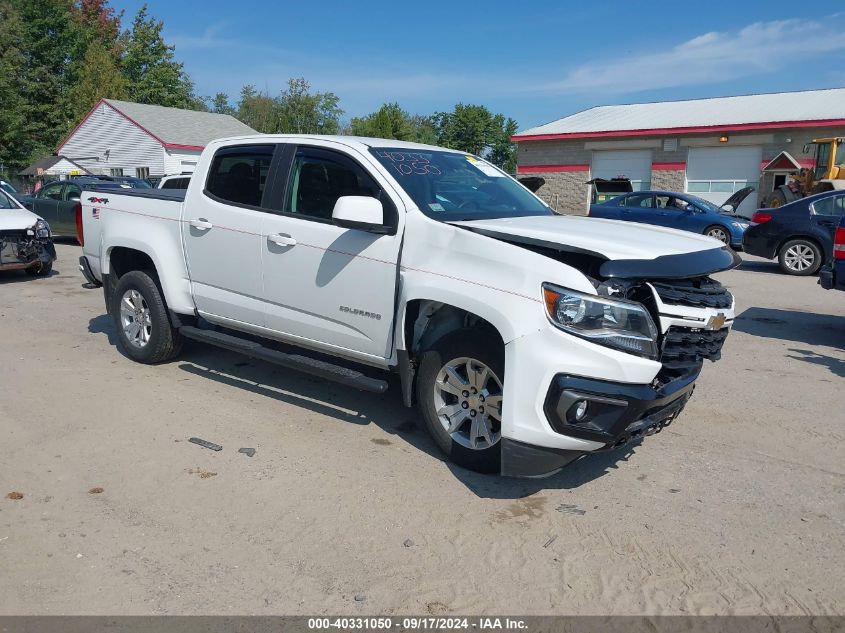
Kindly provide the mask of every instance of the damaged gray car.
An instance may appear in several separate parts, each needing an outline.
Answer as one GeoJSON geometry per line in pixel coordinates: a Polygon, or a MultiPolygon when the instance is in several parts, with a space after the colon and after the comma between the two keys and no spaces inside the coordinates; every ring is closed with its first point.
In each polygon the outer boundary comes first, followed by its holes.
{"type": "Polygon", "coordinates": [[[13,270],[25,270],[27,274],[37,277],[45,277],[49,275],[56,257],[56,253],[49,225],[41,218],[26,209],[14,198],[0,190],[0,271],[13,270]]]}

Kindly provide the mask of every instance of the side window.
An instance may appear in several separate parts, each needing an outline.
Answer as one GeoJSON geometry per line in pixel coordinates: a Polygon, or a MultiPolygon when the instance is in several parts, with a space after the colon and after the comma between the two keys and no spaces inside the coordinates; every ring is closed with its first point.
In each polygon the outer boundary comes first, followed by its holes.
{"type": "Polygon", "coordinates": [[[274,150],[273,145],[259,145],[257,146],[239,146],[223,148],[216,153],[211,164],[206,185],[206,193],[224,202],[256,207],[261,205],[268,173],[274,150]]]}
{"type": "Polygon", "coordinates": [[[813,210],[816,215],[835,216],[841,217],[845,215],[845,196],[832,196],[814,202],[812,206],[813,210]]]}
{"type": "Polygon", "coordinates": [[[46,186],[42,189],[38,197],[42,198],[46,198],[56,200],[61,200],[61,195],[62,185],[61,181],[56,183],[53,183],[46,186]]]}
{"type": "Polygon", "coordinates": [[[653,199],[651,194],[635,194],[633,195],[629,195],[626,200],[624,206],[642,208],[652,208],[653,204],[653,199]]]}
{"type": "Polygon", "coordinates": [[[386,218],[390,217],[385,197],[381,195],[381,189],[371,176],[352,160],[340,154],[326,150],[299,148],[296,153],[291,168],[284,205],[284,212],[330,222],[336,201],[343,196],[365,196],[379,198],[385,205],[386,218]]]}
{"type": "Polygon", "coordinates": [[[63,195],[63,199],[66,201],[79,200],[81,196],[81,189],[77,185],[73,184],[68,184],[65,188],[63,195]]]}
{"type": "Polygon", "coordinates": [[[165,181],[162,186],[162,189],[186,189],[189,182],[189,178],[175,178],[165,181]]]}

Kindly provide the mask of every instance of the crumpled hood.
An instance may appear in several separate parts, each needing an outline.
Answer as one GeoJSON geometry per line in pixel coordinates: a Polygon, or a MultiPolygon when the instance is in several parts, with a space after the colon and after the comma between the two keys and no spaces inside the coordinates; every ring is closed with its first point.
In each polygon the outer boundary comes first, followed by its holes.
{"type": "Polygon", "coordinates": [[[11,209],[0,209],[0,230],[22,230],[32,227],[40,217],[24,208],[13,208],[11,209]]]}
{"type": "Polygon", "coordinates": [[[517,237],[528,243],[561,245],[566,250],[581,251],[599,255],[609,260],[639,260],[693,253],[722,248],[723,244],[715,239],[693,233],[651,225],[595,218],[562,215],[558,216],[537,216],[450,222],[454,225],[468,228],[476,232],[492,237],[502,238],[517,237]]]}

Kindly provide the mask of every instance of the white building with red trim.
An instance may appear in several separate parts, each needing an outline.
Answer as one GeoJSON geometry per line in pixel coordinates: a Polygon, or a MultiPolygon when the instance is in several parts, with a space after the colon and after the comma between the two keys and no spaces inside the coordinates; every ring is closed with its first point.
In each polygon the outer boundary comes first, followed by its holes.
{"type": "Polygon", "coordinates": [[[804,153],[805,145],[815,138],[845,136],[845,88],[834,89],[595,107],[519,133],[512,138],[518,145],[518,175],[541,175],[547,182],[538,193],[561,212],[582,213],[588,206],[590,188],[584,183],[593,178],[629,177],[636,189],[654,189],[688,192],[721,204],[735,191],[749,185],[758,189],[742,205],[743,211],[754,208],[758,200],[784,182],[786,177],[801,167],[815,167],[813,148],[804,153]]]}
{"type": "Polygon", "coordinates": [[[256,131],[229,115],[106,99],[102,99],[58,146],[56,154],[65,156],[93,174],[120,175],[146,178],[193,171],[201,151],[208,142],[217,138],[257,133],[256,131]]]}

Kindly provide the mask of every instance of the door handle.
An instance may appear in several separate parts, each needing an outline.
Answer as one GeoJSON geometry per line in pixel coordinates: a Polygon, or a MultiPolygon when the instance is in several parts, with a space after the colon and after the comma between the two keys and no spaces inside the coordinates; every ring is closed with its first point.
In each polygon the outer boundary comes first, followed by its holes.
{"type": "Polygon", "coordinates": [[[293,246],[297,244],[297,240],[291,236],[287,234],[277,234],[268,236],[268,240],[273,243],[277,245],[284,246],[293,246]]]}
{"type": "Polygon", "coordinates": [[[202,230],[208,230],[212,228],[213,224],[202,218],[194,220],[190,220],[190,225],[195,228],[202,230]]]}

